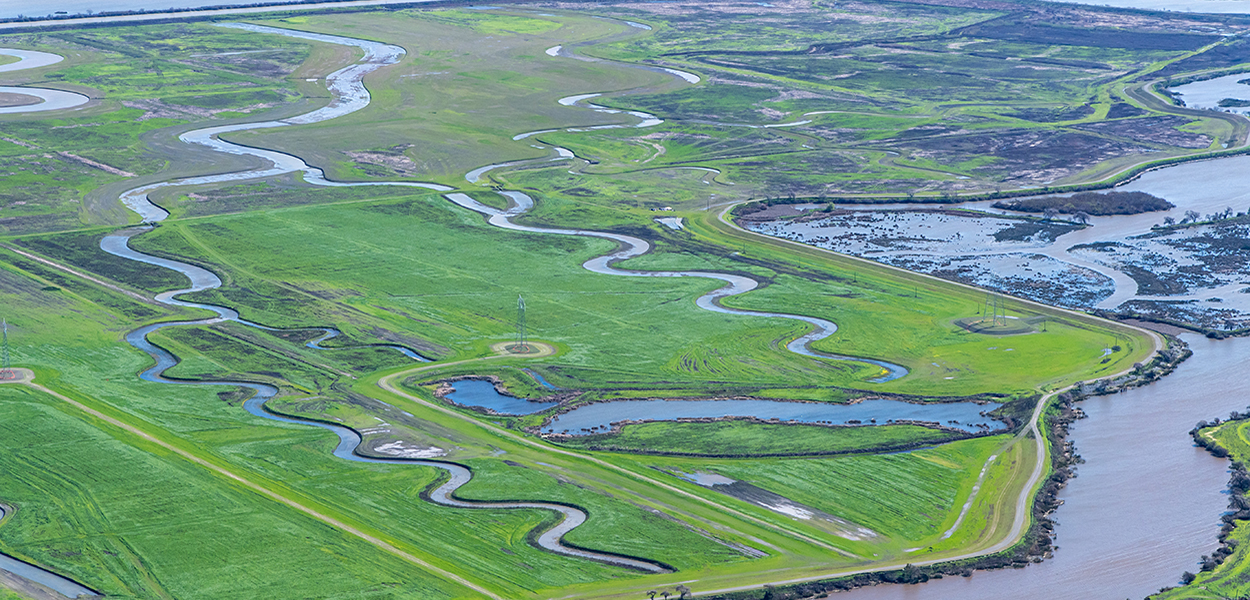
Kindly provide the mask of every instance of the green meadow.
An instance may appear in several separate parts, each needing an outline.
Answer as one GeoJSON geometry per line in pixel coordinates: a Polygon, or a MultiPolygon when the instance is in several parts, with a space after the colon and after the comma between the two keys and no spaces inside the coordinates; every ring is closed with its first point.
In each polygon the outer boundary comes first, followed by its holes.
{"type": "Polygon", "coordinates": [[[273,331],[227,322],[161,329],[149,339],[182,359],[167,376],[192,381],[244,380],[278,387],[270,412],[343,425],[362,434],[361,453],[383,456],[389,443],[432,449],[474,473],[457,495],[466,500],[557,502],[581,507],[590,519],[565,537],[569,545],[660,562],[675,572],[653,575],[539,549],[533,539],[555,521],[549,510],[447,508],[427,499],[447,475],[430,466],[349,462],[331,456],[338,439],[324,430],[264,420],[243,410],[247,392],[231,385],[167,385],[138,380],[152,360],[125,342],[125,333],[145,324],[210,316],[139,299],[187,285],[177,273],[119,260],[98,249],[100,238],[138,220],[117,202],[118,193],[145,183],[259,167],[256,161],[183,144],[177,136],[199,127],[291,117],[329,103],[322,78],[359,58],[355,49],[217,27],[210,21],[30,33],[2,42],[66,55],[66,62],[36,71],[5,74],[0,83],[70,88],[99,100],[80,112],[0,118],[0,306],[8,322],[15,364],[34,369],[38,382],[122,426],[29,387],[0,387],[0,502],[18,509],[0,525],[0,551],[45,566],[117,598],[480,598],[448,573],[503,598],[637,598],[684,583],[699,591],[841,575],[985,553],[1006,540],[1037,457],[1032,435],[1018,429],[974,438],[920,425],[837,427],[747,421],[637,423],[590,436],[546,439],[533,431],[552,415],[490,415],[435,399],[436,382],[455,376],[496,377],[511,394],[575,404],[626,398],[749,398],[838,403],[883,396],[925,403],[973,398],[998,403],[1022,425],[1040,393],[1126,371],[1151,356],[1154,340],[1139,329],[1007,298],[1008,315],[1047,322],[1045,331],[990,337],[958,326],[984,303],[984,291],[746,232],[721,219],[732,206],[759,198],[941,195],[1019,189],[1051,176],[1056,185],[1087,183],[1129,166],[1244,144],[1244,132],[1220,117],[1185,113],[1142,91],[1152,75],[1219,41],[1161,15],[1136,24],[1138,37],[1076,27],[1077,11],[1056,8],[1043,26],[1066,31],[1062,45],[1033,34],[1006,5],[992,10],[876,1],[742,14],[724,3],[677,15],[660,5],[599,4],[583,8],[413,9],[255,16],[251,23],[384,41],[407,50],[400,62],[369,74],[370,107],[323,123],[225,134],[230,142],[290,152],[341,182],[439,182],[503,209],[502,189],[521,190],[537,200],[520,224],[624,233],[647,240],[653,250],[618,266],[641,271],[695,270],[750,275],[761,287],[723,301],[725,307],[818,317],[838,323],[837,333],[812,345],[820,352],[894,362],[910,370],[902,379],[879,384],[880,366],[797,355],[784,346],[810,330],[802,321],[706,312],[694,300],[722,285],[706,278],[617,277],[592,273],[581,264],[615,249],[602,238],[505,231],[433,192],[408,186],[315,187],[296,174],[227,184],[163,188],[151,196],[171,217],[130,242],[137,250],[208,267],[224,284],[184,299],[229,306],[273,331]],[[553,348],[551,355],[499,356],[496,346],[515,340],[517,296],[525,297],[528,337],[553,348]],[[654,113],[663,123],[639,129],[637,117],[559,104],[561,97],[593,93],[598,106],[654,113]],[[1191,143],[1174,147],[1146,134],[1160,116],[1191,143]],[[681,477],[711,473],[741,483],[731,492],[681,477]],[[343,332],[320,349],[306,347],[321,326],[343,332]],[[504,162],[478,185],[464,179],[471,169],[504,162]],[[659,65],[699,74],[697,86],[655,69],[659,65]],[[432,362],[417,362],[379,344],[404,345],[432,362]],[[658,224],[655,216],[682,217],[681,231],[658,224]],[[557,44],[581,59],[547,54],[557,44]]]}

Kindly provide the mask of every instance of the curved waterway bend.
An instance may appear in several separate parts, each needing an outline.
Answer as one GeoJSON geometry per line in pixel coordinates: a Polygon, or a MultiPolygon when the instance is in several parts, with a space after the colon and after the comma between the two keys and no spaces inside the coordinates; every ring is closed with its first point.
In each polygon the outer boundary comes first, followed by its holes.
{"type": "MultiPolygon", "coordinates": [[[[1194,354],[1163,380],[1118,394],[1088,398],[1079,404],[1088,417],[1071,424],[1070,438],[1086,462],[1078,466],[1078,474],[1058,496],[1063,502],[1054,513],[1056,549],[1052,558],[1025,568],[978,572],[969,577],[948,577],[918,585],[877,586],[829,595],[829,600],[998,600],[1004,598],[1044,598],[1058,600],[1118,600],[1143,598],[1166,586],[1176,586],[1183,571],[1199,571],[1199,556],[1213,554],[1227,504],[1228,459],[1218,459],[1194,445],[1187,431],[1197,422],[1244,410],[1250,395],[1250,379],[1229,375],[1244,370],[1245,357],[1250,354],[1250,337],[1216,341],[1193,333],[1182,335],[1194,354]]],[[[923,560],[923,552],[915,553],[916,560],[923,560]]]]}
{"type": "MultiPolygon", "coordinates": [[[[194,265],[141,253],[129,247],[129,240],[151,229],[138,226],[104,237],[100,248],[117,257],[177,271],[190,279],[190,287],[158,294],[154,299],[168,305],[205,309],[217,315],[206,319],[151,324],[132,331],[126,335],[127,342],[150,355],[157,363],[139,376],[146,381],[177,385],[229,385],[253,390],[253,395],[244,405],[250,414],[274,421],[319,427],[336,433],[340,442],[332,454],[347,461],[424,466],[444,470],[450,479],[428,494],[431,501],[448,507],[486,509],[543,509],[561,513],[560,523],[536,536],[537,546],[556,553],[649,572],[669,572],[669,567],[643,560],[580,549],[562,543],[563,536],[586,521],[588,514],[576,507],[544,502],[470,502],[455,498],[455,491],[473,478],[470,468],[454,463],[414,459],[368,457],[357,453],[362,437],[350,428],[270,413],[264,405],[279,392],[274,386],[244,381],[186,381],[167,378],[163,374],[179,362],[175,356],[146,339],[150,333],[165,328],[232,321],[267,330],[275,330],[240,318],[238,312],[228,307],[177,300],[178,295],[218,288],[223,283],[214,273],[194,265]]],[[[223,132],[321,122],[360,110],[369,104],[370,97],[362,82],[365,75],[378,68],[397,62],[404,49],[386,44],[244,24],[222,24],[226,26],[365,48],[365,56],[360,62],[340,70],[326,78],[335,99],[328,107],[285,120],[208,128],[188,132],[179,137],[184,142],[205,145],[221,152],[258,157],[271,163],[270,168],[157,183],[130,190],[120,195],[124,203],[150,223],[164,220],[169,213],[148,200],[148,192],[161,187],[219,183],[272,176],[302,170],[306,180],[319,185],[387,185],[416,186],[445,191],[452,188],[433,184],[398,182],[344,184],[325,180],[320,170],[291,155],[232,144],[215,137],[223,132]]],[[[308,328],[321,330],[325,334],[308,344],[313,347],[339,332],[329,328],[308,328]]],[[[388,346],[419,360],[420,356],[402,346],[388,346]]]]}
{"type": "MultiPolygon", "coordinates": [[[[278,389],[270,385],[243,381],[191,381],[168,379],[162,374],[180,362],[174,355],[150,342],[146,337],[151,333],[162,328],[215,322],[221,319],[152,324],[135,330],[126,335],[128,342],[152,356],[156,364],[139,375],[143,380],[176,385],[227,385],[246,388],[255,392],[243,405],[251,415],[278,422],[318,427],[335,433],[340,440],[332,453],[337,458],[354,462],[432,467],[448,473],[448,480],[427,494],[431,501],[448,507],[478,509],[535,509],[556,511],[562,515],[561,522],[537,536],[536,542],[539,547],[568,556],[592,560],[648,572],[659,573],[671,571],[667,567],[642,560],[591,551],[569,546],[563,543],[564,536],[587,520],[587,513],[576,507],[544,502],[495,502],[465,501],[455,497],[455,491],[472,480],[472,470],[456,463],[415,459],[369,457],[357,453],[363,438],[358,432],[349,428],[333,424],[274,414],[265,408],[265,404],[277,394],[278,389]]],[[[181,290],[172,294],[186,292],[181,290]]]]}
{"type": "MultiPolygon", "coordinates": [[[[0,114],[14,114],[51,111],[77,107],[87,103],[91,98],[79,93],[44,88],[0,86],[0,94],[10,94],[40,98],[40,102],[18,106],[0,107],[0,114]]],[[[64,57],[54,54],[28,50],[10,49],[0,48],[0,55],[16,57],[19,61],[0,66],[0,73],[10,72],[41,67],[61,62],[64,57]]]]}
{"type": "MultiPolygon", "coordinates": [[[[81,596],[99,596],[96,592],[76,582],[29,563],[16,559],[4,554],[0,554],[0,569],[50,589],[67,598],[77,598],[81,596]]],[[[4,519],[7,515],[6,507],[0,504],[0,520],[4,519]]]]}
{"type": "Polygon", "coordinates": [[[711,279],[725,282],[724,286],[700,296],[695,304],[705,310],[732,315],[800,320],[813,326],[812,331],[788,343],[786,347],[791,352],[816,358],[869,363],[885,369],[885,374],[871,381],[878,382],[891,381],[905,376],[909,371],[904,367],[883,361],[821,352],[810,348],[811,343],[828,337],[837,331],[837,325],[827,320],[807,316],[729,308],[721,304],[722,299],[755,290],[759,284],[756,280],[740,275],[695,271],[640,271],[615,268],[614,263],[643,255],[651,249],[647,241],[629,235],[583,230],[533,227],[514,223],[512,219],[524,214],[533,207],[533,198],[519,191],[500,192],[511,200],[509,208],[504,211],[485,205],[462,193],[446,194],[446,198],[459,205],[487,216],[490,224],[505,229],[533,233],[593,237],[612,240],[621,246],[614,252],[588,260],[582,266],[589,271],[607,275],[668,278],[691,277],[711,279]]]}

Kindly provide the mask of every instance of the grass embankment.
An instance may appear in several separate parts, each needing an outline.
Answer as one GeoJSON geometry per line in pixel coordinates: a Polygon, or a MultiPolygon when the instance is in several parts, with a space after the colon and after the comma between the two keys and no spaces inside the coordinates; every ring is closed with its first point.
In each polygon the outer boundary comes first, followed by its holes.
{"type": "Polygon", "coordinates": [[[957,436],[930,428],[908,425],[836,428],[807,425],[779,425],[736,420],[709,423],[659,422],[624,425],[618,433],[577,436],[557,442],[562,446],[589,450],[654,454],[726,456],[811,455],[869,451],[943,442],[957,436]]]}

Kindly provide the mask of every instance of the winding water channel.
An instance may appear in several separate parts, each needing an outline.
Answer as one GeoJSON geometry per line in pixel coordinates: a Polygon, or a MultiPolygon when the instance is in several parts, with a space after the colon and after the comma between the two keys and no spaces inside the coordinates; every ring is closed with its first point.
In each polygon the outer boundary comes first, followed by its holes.
{"type": "MultiPolygon", "coordinates": [[[[346,427],[270,413],[264,405],[279,392],[274,386],[243,381],[184,381],[166,378],[164,372],[178,363],[178,358],[146,339],[150,333],[164,328],[231,321],[268,330],[274,329],[243,320],[233,308],[177,300],[178,295],[218,288],[222,282],[215,274],[191,264],[144,254],[129,247],[129,240],[151,229],[136,226],[105,237],[100,248],[117,257],[173,270],[186,275],[192,284],[188,288],[157,294],[156,301],[171,305],[204,309],[216,313],[215,317],[191,321],[157,323],[139,328],[126,335],[127,342],[152,356],[156,364],[140,375],[143,380],[178,385],[228,385],[252,389],[253,395],[245,404],[245,409],[255,416],[280,422],[314,426],[334,432],[340,440],[333,455],[348,461],[433,467],[445,471],[450,479],[427,495],[435,503],[458,508],[495,509],[543,509],[561,513],[561,522],[537,535],[535,544],[552,552],[649,572],[666,572],[667,567],[652,562],[575,548],[562,542],[563,536],[586,521],[588,515],[580,508],[545,502],[470,502],[455,498],[455,491],[473,478],[470,468],[449,462],[396,458],[376,458],[356,453],[362,440],[360,434],[346,427]]],[[[396,46],[336,36],[314,34],[247,24],[227,23],[222,26],[358,47],[365,51],[365,56],[358,62],[333,73],[325,79],[335,99],[325,108],[284,120],[200,129],[183,134],[179,139],[231,154],[253,156],[270,162],[269,168],[219,175],[196,177],[148,185],[123,192],[121,200],[150,224],[165,219],[169,213],[150,201],[147,194],[160,187],[230,182],[302,171],[306,181],[320,185],[391,185],[423,187],[438,190],[451,189],[432,183],[386,182],[375,184],[343,184],[326,180],[320,170],[291,155],[232,144],[216,137],[225,132],[322,122],[365,108],[371,99],[363,83],[364,76],[381,67],[397,63],[405,50],[396,46]]],[[[308,344],[314,346],[339,332],[329,328],[320,328],[324,334],[308,344]]],[[[406,347],[390,346],[415,359],[423,359],[406,347]]]]}
{"type": "MultiPolygon", "coordinates": [[[[1214,549],[1219,517],[1226,503],[1223,488],[1227,464],[1193,447],[1184,433],[1198,420],[1242,409],[1250,395],[1250,382],[1230,380],[1250,351],[1250,339],[1217,342],[1190,336],[1194,357],[1164,381],[1119,395],[1086,400],[1082,406],[1090,418],[1073,425],[1072,436],[1087,462],[1061,496],[1067,503],[1056,512],[1058,550],[1054,559],[1022,570],[979,573],[970,578],[949,578],[920,586],[882,586],[850,592],[850,597],[925,599],[952,598],[1002,598],[1006,589],[1015,597],[1116,599],[1142,596],[1175,582],[1181,570],[1194,570],[1197,557],[1214,549]]],[[[274,421],[320,427],[334,432],[340,440],[333,454],[343,460],[434,467],[449,473],[449,480],[430,494],[432,501],[457,508],[540,509],[560,512],[564,520],[538,537],[537,545],[558,553],[654,572],[666,570],[660,564],[571,548],[561,542],[562,536],[585,521],[587,514],[576,508],[548,503],[478,503],[455,499],[455,490],[470,480],[473,473],[462,465],[437,461],[365,457],[355,452],[361,441],[359,433],[344,427],[281,416],[265,411],[264,404],[278,392],[270,385],[239,381],[186,382],[162,376],[178,359],[145,339],[150,332],[165,327],[233,321],[249,326],[264,327],[241,319],[232,308],[178,301],[177,295],[221,286],[218,276],[198,267],[133,251],[127,242],[147,228],[130,228],[106,237],[101,248],[119,257],[179,271],[191,280],[189,288],[157,295],[158,302],[211,310],[216,316],[198,320],[148,325],[127,334],[127,340],[153,357],[157,364],[141,374],[142,379],[176,385],[233,385],[256,392],[244,405],[251,414],[274,421]]],[[[234,27],[362,48],[366,57],[326,78],[336,100],[326,108],[286,120],[197,130],[183,135],[181,140],[268,161],[273,166],[259,170],[158,183],[125,192],[121,199],[146,221],[160,221],[169,214],[146,198],[157,187],[227,182],[301,171],[307,181],[322,185],[402,185],[449,191],[444,185],[404,182],[348,184],[327,181],[321,171],[292,155],[234,145],[214,137],[223,132],[322,122],[366,107],[370,99],[362,78],[377,68],[397,62],[403,49],[374,42],[251,25],[225,24],[234,27]]],[[[521,192],[504,192],[511,202],[505,211],[486,206],[463,194],[446,194],[450,201],[486,216],[493,226],[524,232],[605,238],[620,244],[616,252],[586,261],[584,268],[607,275],[642,277],[698,277],[722,281],[725,285],[696,299],[699,308],[736,315],[800,320],[812,326],[811,332],[788,343],[788,350],[811,357],[868,362],[883,368],[882,382],[904,376],[907,370],[886,362],[819,353],[809,345],[835,332],[836,324],[812,317],[725,308],[720,300],[755,289],[759,283],[747,277],[709,272],[654,272],[617,269],[613,264],[648,252],[650,244],[632,236],[581,230],[530,227],[512,221],[533,207],[533,200],[521,192]]],[[[324,335],[310,343],[313,348],[338,332],[320,327],[324,335]]],[[[410,349],[393,347],[420,360],[410,349]]]]}
{"type": "Polygon", "coordinates": [[[833,360],[863,362],[882,368],[882,375],[874,378],[874,382],[886,382],[905,376],[908,372],[905,367],[883,361],[820,352],[811,348],[809,344],[830,336],[837,331],[837,325],[827,320],[809,316],[729,308],[722,305],[720,300],[757,289],[759,282],[746,276],[711,272],[689,271],[639,271],[616,268],[612,264],[642,255],[650,250],[650,243],[637,237],[620,234],[584,230],[534,227],[515,223],[511,220],[526,213],[533,207],[533,198],[519,191],[500,192],[511,200],[508,210],[501,210],[485,205],[462,193],[447,194],[446,198],[463,207],[486,215],[490,224],[504,229],[534,233],[592,237],[612,240],[620,245],[614,252],[588,260],[581,266],[592,272],[609,275],[668,278],[694,277],[721,281],[727,284],[696,299],[696,305],[708,311],[744,316],[791,319],[805,322],[812,326],[812,331],[789,342],[785,348],[800,355],[833,360]]]}
{"type": "MultiPolygon", "coordinates": [[[[0,107],[0,114],[10,114],[40,112],[73,108],[86,104],[90,99],[85,95],[73,92],[45,88],[0,86],[0,94],[8,94],[35,99],[34,103],[25,103],[15,106],[0,107]]],[[[61,62],[64,57],[54,54],[28,50],[0,48],[0,55],[10,56],[18,58],[18,62],[0,65],[0,73],[11,72],[47,66],[61,62]]]]}

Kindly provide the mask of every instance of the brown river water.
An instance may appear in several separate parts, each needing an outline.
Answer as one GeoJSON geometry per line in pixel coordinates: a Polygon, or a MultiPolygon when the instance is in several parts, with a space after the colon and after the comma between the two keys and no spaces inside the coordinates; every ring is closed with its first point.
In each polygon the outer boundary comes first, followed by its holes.
{"type": "Polygon", "coordinates": [[[1065,503],[1054,513],[1057,551],[1052,559],[1020,569],[978,572],[970,577],[948,577],[919,585],[884,585],[831,595],[833,600],[1000,600],[1006,598],[1045,598],[1049,600],[1117,600],[1142,598],[1166,586],[1178,585],[1183,571],[1197,572],[1199,558],[1216,550],[1220,517],[1227,505],[1228,462],[1194,446],[1187,432],[1198,422],[1244,409],[1250,402],[1250,380],[1240,369],[1250,361],[1250,338],[1213,341],[1199,335],[1184,335],[1194,354],[1173,373],[1152,385],[1112,395],[1090,398],[1078,404],[1089,416],[1072,424],[1070,435],[1085,462],[1060,496],[1065,503]]]}

